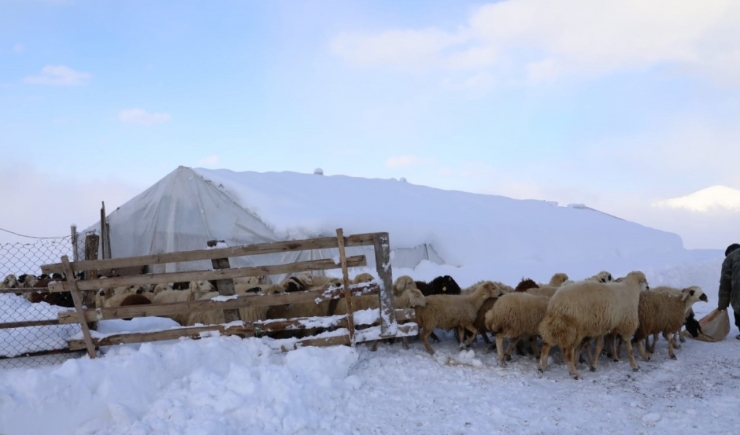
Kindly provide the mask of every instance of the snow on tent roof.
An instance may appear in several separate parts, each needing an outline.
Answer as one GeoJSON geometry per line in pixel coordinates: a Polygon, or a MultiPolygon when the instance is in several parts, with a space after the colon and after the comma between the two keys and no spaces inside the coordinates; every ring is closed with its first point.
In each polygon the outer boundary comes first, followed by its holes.
{"type": "MultiPolygon", "coordinates": [[[[504,271],[513,276],[535,267],[545,266],[547,272],[575,264],[606,268],[616,260],[627,258],[655,258],[684,253],[680,237],[591,210],[555,206],[540,200],[517,200],[501,196],[442,190],[389,179],[370,179],[337,175],[327,176],[289,172],[240,172],[180,167],[154,185],[119,208],[109,216],[113,257],[204,248],[208,239],[224,239],[231,245],[335,235],[336,228],[343,228],[345,234],[388,231],[392,247],[396,253],[421,247],[430,253],[426,258],[454,266],[476,266],[504,271]]],[[[282,259],[292,261],[328,257],[324,254],[282,259]]],[[[415,267],[417,259],[400,267],[415,267]]]]}

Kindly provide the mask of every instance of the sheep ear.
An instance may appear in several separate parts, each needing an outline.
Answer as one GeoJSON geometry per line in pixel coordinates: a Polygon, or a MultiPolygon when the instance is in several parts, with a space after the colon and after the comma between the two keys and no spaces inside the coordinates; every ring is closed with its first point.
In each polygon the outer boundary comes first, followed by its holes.
{"type": "Polygon", "coordinates": [[[681,301],[685,301],[688,298],[689,294],[689,290],[687,289],[683,289],[682,292],[680,299],[681,301]]]}

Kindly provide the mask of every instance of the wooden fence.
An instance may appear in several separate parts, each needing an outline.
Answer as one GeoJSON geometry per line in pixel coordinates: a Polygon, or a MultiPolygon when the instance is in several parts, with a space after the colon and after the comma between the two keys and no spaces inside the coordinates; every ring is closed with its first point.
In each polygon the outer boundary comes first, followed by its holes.
{"type": "Polygon", "coordinates": [[[321,328],[344,328],[322,337],[311,337],[288,341],[283,350],[309,345],[326,345],[349,344],[383,338],[417,335],[416,323],[397,324],[414,318],[414,310],[396,310],[393,306],[390,248],[388,233],[374,233],[345,236],[339,228],[336,238],[332,237],[168,253],[134,257],[71,262],[65,255],[60,263],[41,266],[43,273],[64,273],[68,278],[80,271],[88,271],[90,276],[97,276],[95,271],[194,261],[211,260],[214,270],[208,270],[135,275],[102,279],[74,280],[53,283],[48,287],[51,292],[71,292],[75,310],[59,313],[58,324],[80,324],[84,339],[69,341],[69,349],[86,349],[91,359],[96,356],[96,347],[124,343],[138,343],[173,339],[181,337],[200,337],[203,333],[215,331],[225,335],[238,335],[246,337],[279,331],[316,328],[316,318],[303,318],[242,322],[238,322],[238,309],[251,306],[268,306],[346,298],[349,314],[322,318],[321,328]],[[88,309],[83,308],[82,294],[106,287],[168,283],[194,280],[216,280],[219,295],[230,296],[227,300],[201,300],[177,303],[88,309]],[[237,278],[335,269],[342,268],[344,286],[336,288],[269,295],[235,295],[232,279],[237,278]],[[186,327],[154,332],[120,334],[94,339],[87,323],[108,319],[129,319],[134,317],[161,316],[223,309],[227,324],[186,327]],[[274,253],[330,248],[338,248],[340,261],[329,259],[306,261],[287,264],[234,268],[229,267],[229,258],[274,253]],[[366,266],[367,262],[364,255],[345,257],[345,247],[373,246],[379,282],[350,285],[347,268],[366,266]],[[352,296],[377,293],[379,298],[379,318],[368,328],[356,331],[351,306],[352,296]]]}

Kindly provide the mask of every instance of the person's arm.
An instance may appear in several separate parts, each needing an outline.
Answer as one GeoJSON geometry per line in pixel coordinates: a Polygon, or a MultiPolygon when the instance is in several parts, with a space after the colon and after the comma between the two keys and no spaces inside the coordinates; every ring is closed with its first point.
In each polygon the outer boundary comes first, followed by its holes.
{"type": "Polygon", "coordinates": [[[729,255],[723,262],[721,270],[720,282],[718,296],[718,310],[726,310],[730,303],[732,271],[732,262],[729,255]]]}

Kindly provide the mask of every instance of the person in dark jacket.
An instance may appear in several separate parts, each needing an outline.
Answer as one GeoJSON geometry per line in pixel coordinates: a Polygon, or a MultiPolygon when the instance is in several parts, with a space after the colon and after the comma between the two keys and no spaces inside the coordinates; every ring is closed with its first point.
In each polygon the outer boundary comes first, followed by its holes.
{"type": "MultiPolygon", "coordinates": [[[[720,311],[725,310],[732,304],[734,314],[735,324],[740,331],[740,248],[740,244],[733,243],[725,250],[725,259],[722,264],[718,297],[718,308],[720,311]]],[[[740,340],[740,335],[735,337],[740,340]]]]}

